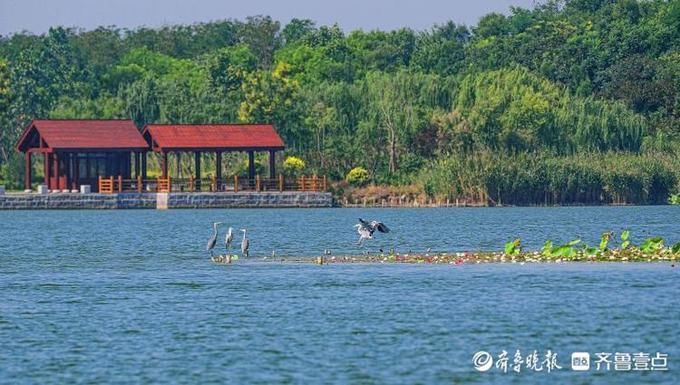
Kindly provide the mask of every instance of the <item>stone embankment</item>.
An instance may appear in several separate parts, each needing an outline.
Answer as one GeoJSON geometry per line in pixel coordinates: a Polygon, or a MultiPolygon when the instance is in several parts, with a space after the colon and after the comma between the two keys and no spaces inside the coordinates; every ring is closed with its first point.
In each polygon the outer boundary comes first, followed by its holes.
{"type": "Polygon", "coordinates": [[[237,193],[120,193],[109,194],[53,193],[48,194],[26,193],[10,193],[0,194],[0,210],[23,209],[157,209],[196,208],[282,208],[286,207],[299,208],[320,208],[333,206],[333,199],[331,193],[319,192],[241,192],[237,193]]]}

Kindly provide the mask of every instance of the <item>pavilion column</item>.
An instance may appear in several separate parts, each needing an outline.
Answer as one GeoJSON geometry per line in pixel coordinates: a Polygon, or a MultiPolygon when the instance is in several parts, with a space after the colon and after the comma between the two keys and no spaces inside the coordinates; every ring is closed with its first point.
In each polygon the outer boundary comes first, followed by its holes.
{"type": "Polygon", "coordinates": [[[52,189],[56,190],[60,188],[59,185],[60,174],[59,169],[59,157],[58,153],[54,152],[52,159],[53,167],[53,175],[55,182],[53,186],[52,187],[51,185],[52,189]]]}
{"type": "Polygon", "coordinates": [[[176,173],[175,178],[180,178],[181,176],[181,152],[177,151],[179,152],[176,152],[176,173]]]}
{"type": "Polygon", "coordinates": [[[138,178],[140,175],[140,152],[134,152],[134,174],[135,178],[138,178]]]}
{"type": "Polygon", "coordinates": [[[45,186],[49,189],[50,166],[50,154],[46,152],[44,154],[43,152],[44,168],[44,182],[45,186]]]}
{"type": "Polygon", "coordinates": [[[79,159],[77,155],[75,155],[73,159],[73,182],[72,189],[77,190],[78,190],[79,186],[80,168],[80,163],[79,159]]]}
{"type": "Polygon", "coordinates": [[[254,155],[254,151],[248,151],[248,173],[250,181],[255,179],[255,172],[254,155]]]}
{"type": "Polygon", "coordinates": [[[72,166],[73,154],[68,152],[64,161],[65,163],[64,167],[65,167],[66,180],[65,183],[65,189],[71,189],[71,184],[73,180],[72,173],[72,166]]]}
{"type": "Polygon", "coordinates": [[[216,153],[216,177],[219,183],[222,177],[222,154],[219,150],[216,153]]]}
{"type": "Polygon", "coordinates": [[[196,150],[195,155],[195,167],[194,167],[196,182],[196,188],[199,192],[201,189],[201,152],[196,150]]]}
{"type": "Polygon", "coordinates": [[[270,179],[275,179],[276,177],[275,164],[275,154],[276,154],[275,150],[270,150],[269,157],[269,163],[270,179]]]}
{"type": "Polygon", "coordinates": [[[162,152],[161,155],[161,166],[162,178],[164,178],[164,179],[168,177],[168,157],[167,152],[162,152]]]}
{"type": "Polygon", "coordinates": [[[29,190],[31,189],[32,169],[31,162],[31,158],[32,154],[31,153],[27,151],[25,154],[25,189],[29,190]]]}
{"type": "Polygon", "coordinates": [[[64,189],[69,189],[69,164],[68,162],[70,153],[64,153],[60,158],[60,163],[59,167],[61,168],[61,173],[64,179],[64,184],[59,183],[59,189],[65,190],[64,189]]]}
{"type": "Polygon", "coordinates": [[[148,153],[145,151],[141,153],[142,160],[141,158],[142,176],[143,179],[147,179],[147,163],[148,153]]]}

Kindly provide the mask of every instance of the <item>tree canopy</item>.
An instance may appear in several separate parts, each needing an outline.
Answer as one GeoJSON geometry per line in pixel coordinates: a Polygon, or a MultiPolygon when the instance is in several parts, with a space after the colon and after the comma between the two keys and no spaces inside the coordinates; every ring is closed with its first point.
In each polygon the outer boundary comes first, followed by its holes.
{"type": "MultiPolygon", "coordinates": [[[[512,7],[506,14],[494,13],[483,16],[474,27],[448,22],[420,32],[406,28],[390,31],[342,31],[337,25],[319,26],[311,20],[295,19],[284,25],[266,16],[157,28],[123,29],[105,26],[89,31],[54,27],[41,36],[21,32],[0,38],[0,177],[8,184],[20,181],[18,156],[12,148],[26,122],[34,118],[132,118],[140,128],[146,123],[274,122],[287,144],[289,154],[306,160],[306,170],[341,180],[355,167],[365,167],[373,183],[421,185],[426,194],[471,194],[451,185],[463,185],[448,172],[463,164],[475,169],[474,160],[494,158],[508,165],[539,164],[561,169],[585,166],[589,159],[638,159],[661,153],[670,160],[657,166],[674,168],[667,190],[677,189],[680,124],[680,0],[547,0],[530,9],[512,7]]],[[[474,184],[488,195],[498,193],[483,181],[501,171],[481,170],[474,184]]]]}

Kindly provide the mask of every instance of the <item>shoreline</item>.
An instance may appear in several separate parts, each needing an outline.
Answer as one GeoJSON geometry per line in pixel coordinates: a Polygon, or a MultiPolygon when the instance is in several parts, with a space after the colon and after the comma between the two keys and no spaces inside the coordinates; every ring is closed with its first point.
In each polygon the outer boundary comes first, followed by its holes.
{"type": "Polygon", "coordinates": [[[446,203],[420,203],[411,201],[407,203],[347,203],[335,198],[328,192],[303,192],[289,191],[287,192],[249,192],[191,193],[180,192],[162,193],[118,193],[108,194],[92,193],[88,194],[74,193],[53,193],[45,194],[18,192],[7,192],[0,195],[0,210],[46,210],[113,209],[200,209],[223,208],[313,208],[414,209],[425,209],[492,208],[548,208],[571,207],[623,207],[646,206],[674,206],[668,203],[660,204],[611,203],[593,204],[580,203],[555,205],[497,205],[466,202],[446,203]]]}
{"type": "Polygon", "coordinates": [[[155,209],[164,210],[168,209],[253,208],[324,208],[333,207],[333,199],[331,193],[317,192],[249,192],[191,193],[176,192],[166,193],[114,193],[110,194],[92,193],[88,194],[74,193],[51,193],[47,194],[29,193],[8,193],[0,195],[0,210],[70,210],[93,209],[111,210],[126,209],[155,209]]]}

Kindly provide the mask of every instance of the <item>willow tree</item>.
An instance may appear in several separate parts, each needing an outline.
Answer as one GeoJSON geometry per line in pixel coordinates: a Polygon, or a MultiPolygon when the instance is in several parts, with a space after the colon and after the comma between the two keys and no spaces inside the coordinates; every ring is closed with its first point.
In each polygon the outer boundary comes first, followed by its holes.
{"type": "Polygon", "coordinates": [[[383,142],[388,158],[388,173],[393,174],[398,170],[400,157],[413,142],[414,135],[426,124],[428,119],[427,112],[438,108],[447,103],[450,99],[446,90],[441,87],[441,78],[434,75],[428,75],[401,70],[395,73],[372,72],[367,75],[364,83],[366,91],[365,98],[365,123],[369,128],[367,140],[374,142],[383,142]]]}
{"type": "Polygon", "coordinates": [[[138,128],[142,128],[145,124],[157,121],[160,115],[160,111],[157,92],[157,85],[155,80],[151,77],[147,77],[135,82],[120,90],[119,96],[124,100],[127,114],[135,123],[138,128]]]}

